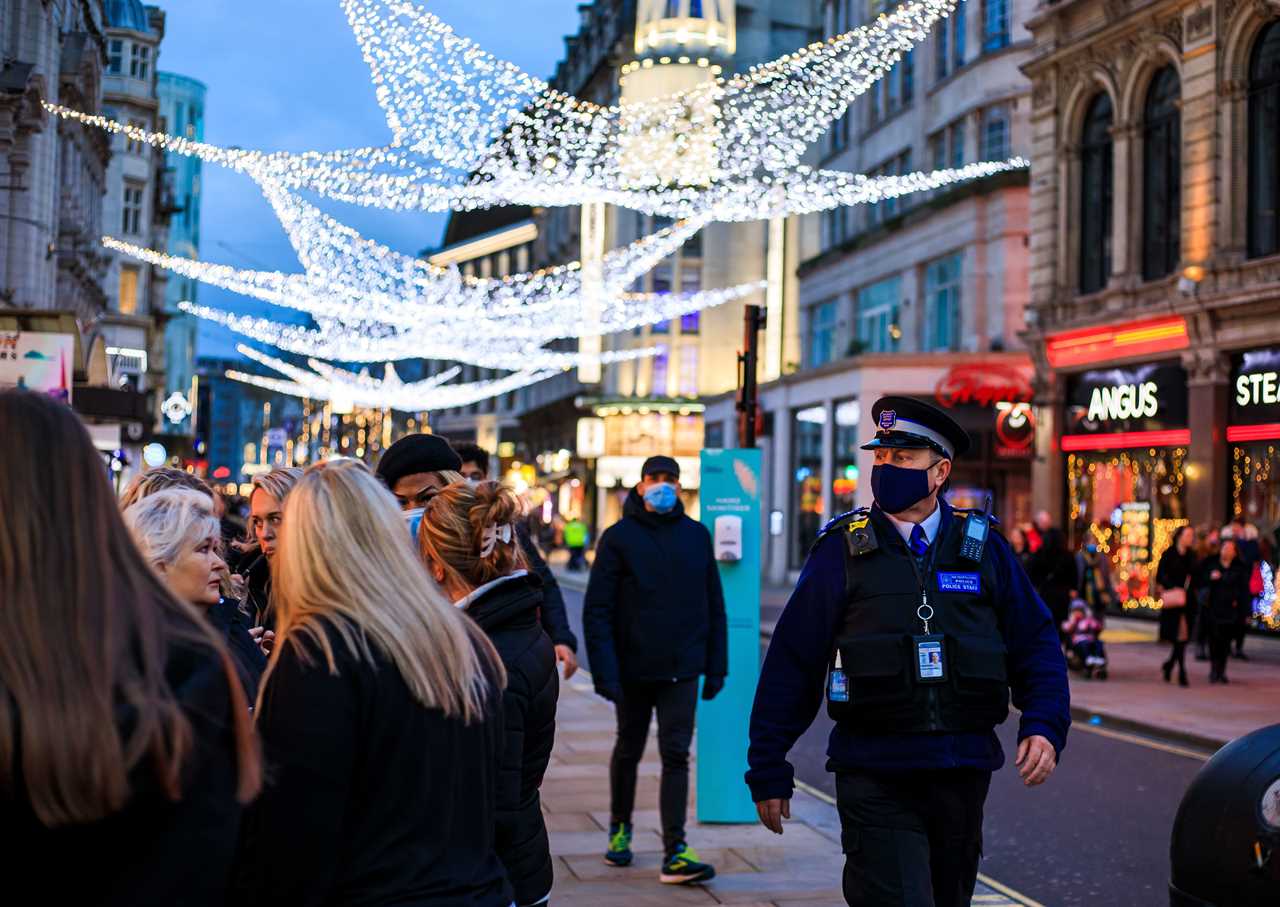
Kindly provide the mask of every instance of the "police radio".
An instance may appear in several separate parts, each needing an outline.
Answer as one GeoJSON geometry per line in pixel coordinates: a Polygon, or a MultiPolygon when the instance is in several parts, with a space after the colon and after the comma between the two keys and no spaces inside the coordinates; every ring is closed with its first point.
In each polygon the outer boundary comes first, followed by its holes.
{"type": "Polygon", "coordinates": [[[980,563],[989,531],[991,518],[992,500],[991,495],[986,495],[985,508],[982,514],[972,510],[967,516],[964,534],[960,549],[960,556],[964,559],[976,563],[980,563]]]}

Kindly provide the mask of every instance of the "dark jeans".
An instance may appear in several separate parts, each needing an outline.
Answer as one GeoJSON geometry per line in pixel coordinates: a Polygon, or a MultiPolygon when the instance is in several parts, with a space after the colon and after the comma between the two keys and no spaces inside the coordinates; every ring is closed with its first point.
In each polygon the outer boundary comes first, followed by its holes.
{"type": "Polygon", "coordinates": [[[693,733],[699,681],[695,678],[673,683],[641,684],[624,684],[621,702],[616,704],[618,732],[610,767],[612,823],[630,822],[634,808],[638,765],[645,749],[652,713],[657,712],[659,749],[662,765],[660,792],[660,809],[665,847],[669,855],[684,840],[689,788],[689,754],[693,733]]]}
{"type": "Polygon", "coordinates": [[[842,841],[845,854],[844,893],[849,907],[967,907],[972,899],[982,850],[983,809],[992,773],[968,768],[891,774],[858,771],[837,773],[837,803],[842,826],[842,841]]]}
{"type": "Polygon", "coordinates": [[[1209,643],[1211,670],[1211,676],[1225,677],[1227,663],[1231,642],[1235,638],[1237,630],[1235,623],[1216,622],[1211,624],[1210,629],[1209,643]]]}

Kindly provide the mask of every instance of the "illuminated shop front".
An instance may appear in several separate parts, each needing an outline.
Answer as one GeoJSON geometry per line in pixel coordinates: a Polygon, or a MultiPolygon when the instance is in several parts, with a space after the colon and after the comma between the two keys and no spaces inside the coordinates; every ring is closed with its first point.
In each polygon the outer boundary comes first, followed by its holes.
{"type": "Polygon", "coordinates": [[[1230,444],[1232,515],[1257,526],[1261,534],[1271,535],[1280,524],[1280,348],[1242,353],[1234,357],[1231,389],[1230,416],[1227,439],[1230,444]]]}
{"type": "Polygon", "coordinates": [[[1151,596],[1153,571],[1177,528],[1188,523],[1184,471],[1191,439],[1188,418],[1187,374],[1178,360],[1139,365],[1096,369],[1068,377],[1061,449],[1066,461],[1069,542],[1074,549],[1093,539],[1110,558],[1117,597],[1125,610],[1158,610],[1158,602],[1151,596]]]}

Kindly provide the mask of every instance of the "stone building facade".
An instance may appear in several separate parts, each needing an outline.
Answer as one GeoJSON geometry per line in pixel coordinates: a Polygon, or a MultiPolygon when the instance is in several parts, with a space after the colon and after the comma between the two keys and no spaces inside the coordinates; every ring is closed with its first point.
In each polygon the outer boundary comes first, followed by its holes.
{"type": "Polygon", "coordinates": [[[1147,575],[1173,530],[1182,524],[1221,525],[1233,516],[1255,524],[1265,537],[1280,523],[1280,391],[1280,214],[1280,5],[1271,0],[1062,0],[1042,5],[1028,25],[1035,39],[1035,54],[1025,66],[1032,98],[1031,301],[1027,339],[1036,356],[1038,436],[1034,466],[1037,503],[1066,524],[1077,542],[1092,535],[1112,554],[1131,607],[1151,606],[1147,575]]]}

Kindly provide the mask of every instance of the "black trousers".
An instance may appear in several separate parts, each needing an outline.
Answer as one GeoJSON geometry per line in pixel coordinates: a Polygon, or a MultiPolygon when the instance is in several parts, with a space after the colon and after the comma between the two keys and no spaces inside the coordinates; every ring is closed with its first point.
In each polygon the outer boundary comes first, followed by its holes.
{"type": "Polygon", "coordinates": [[[1211,668],[1211,674],[1221,677],[1225,675],[1231,643],[1236,634],[1236,623],[1221,622],[1212,624],[1210,628],[1209,644],[1211,668]]]}
{"type": "Polygon", "coordinates": [[[847,772],[837,773],[837,803],[842,826],[842,841],[845,854],[844,893],[849,907],[968,907],[973,896],[981,854],[983,811],[992,773],[967,768],[894,774],[847,772]]]}
{"type": "Polygon", "coordinates": [[[656,709],[658,724],[658,739],[662,768],[660,788],[660,810],[665,848],[669,854],[684,841],[689,789],[689,753],[693,735],[698,689],[697,678],[673,683],[643,684],[624,684],[621,702],[616,704],[618,731],[610,767],[612,823],[630,822],[634,808],[638,765],[645,749],[651,717],[656,709]]]}

